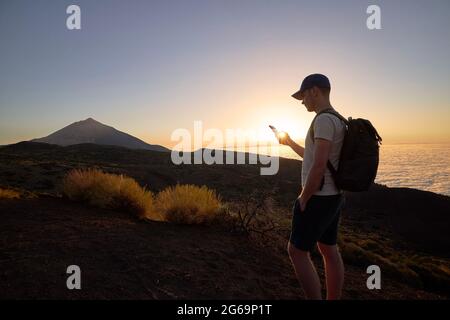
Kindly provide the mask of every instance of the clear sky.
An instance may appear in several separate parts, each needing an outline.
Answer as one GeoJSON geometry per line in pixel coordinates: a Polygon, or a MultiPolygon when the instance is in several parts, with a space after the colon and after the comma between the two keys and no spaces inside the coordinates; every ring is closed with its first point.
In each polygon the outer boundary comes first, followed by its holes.
{"type": "Polygon", "coordinates": [[[370,119],[387,143],[450,142],[450,0],[412,1],[390,1],[204,0],[119,1],[113,0],[78,1],[41,1],[0,0],[0,145],[44,136],[73,122],[91,117],[149,142],[171,147],[170,134],[177,128],[193,129],[193,120],[202,120],[204,128],[230,128],[257,129],[272,124],[288,131],[296,139],[302,140],[313,115],[289,95],[297,90],[302,79],[308,74],[318,72],[328,75],[332,83],[332,105],[344,115],[370,119]],[[66,7],[74,3],[81,7],[81,30],[69,31],[66,27],[66,7]],[[372,3],[381,7],[381,30],[369,30],[366,26],[366,9],[372,3]]]}

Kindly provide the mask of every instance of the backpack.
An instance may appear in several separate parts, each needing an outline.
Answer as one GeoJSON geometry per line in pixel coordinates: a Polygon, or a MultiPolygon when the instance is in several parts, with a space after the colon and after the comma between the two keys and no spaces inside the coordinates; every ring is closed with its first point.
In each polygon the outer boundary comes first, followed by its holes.
{"type": "MultiPolygon", "coordinates": [[[[350,117],[346,119],[333,109],[325,109],[317,114],[312,121],[310,130],[312,137],[314,143],[314,121],[321,113],[328,113],[334,115],[346,123],[346,131],[339,159],[339,166],[336,170],[328,159],[327,166],[330,171],[337,188],[342,190],[355,192],[368,190],[373,183],[376,177],[379,161],[379,149],[382,139],[369,120],[359,118],[353,119],[350,117]]],[[[324,183],[324,178],[322,178],[321,190],[324,183]]]]}

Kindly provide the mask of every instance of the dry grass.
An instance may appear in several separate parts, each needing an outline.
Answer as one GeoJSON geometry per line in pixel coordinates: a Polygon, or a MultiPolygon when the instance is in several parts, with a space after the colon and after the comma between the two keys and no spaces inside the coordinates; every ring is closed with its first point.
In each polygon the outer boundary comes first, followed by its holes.
{"type": "Polygon", "coordinates": [[[380,239],[370,239],[370,235],[366,234],[362,240],[357,234],[347,231],[345,235],[342,235],[339,241],[341,252],[345,261],[357,266],[366,267],[372,264],[378,264],[384,273],[394,278],[405,282],[414,287],[446,293],[449,293],[450,277],[450,269],[448,260],[419,254],[413,254],[398,250],[390,246],[388,242],[380,239]]]}
{"type": "Polygon", "coordinates": [[[191,224],[200,224],[213,222],[221,217],[223,207],[220,198],[214,191],[209,189],[205,186],[200,187],[193,185],[177,185],[174,187],[169,187],[159,193],[156,198],[156,208],[162,215],[166,221],[178,223],[191,224]]]}
{"type": "Polygon", "coordinates": [[[80,170],[76,169],[69,172],[64,179],[63,188],[63,192],[69,199],[84,202],[97,207],[124,211],[129,212],[140,218],[148,218],[154,220],[161,220],[161,218],[154,209],[153,194],[144,188],[140,187],[138,183],[133,179],[126,176],[106,173],[96,169],[92,169],[80,170]]]}
{"type": "Polygon", "coordinates": [[[156,197],[150,192],[141,187],[134,179],[121,175],[105,173],[96,169],[90,169],[80,170],[76,169],[69,172],[64,179],[63,188],[63,194],[72,200],[87,203],[93,206],[129,212],[136,216],[153,220],[189,224],[198,224],[209,223],[220,219],[223,214],[223,206],[217,194],[205,186],[200,187],[193,185],[177,185],[173,187],[169,187],[158,193],[156,197]]]}
{"type": "Polygon", "coordinates": [[[0,199],[16,199],[20,198],[20,193],[16,191],[10,189],[6,189],[0,188],[0,199]]]}

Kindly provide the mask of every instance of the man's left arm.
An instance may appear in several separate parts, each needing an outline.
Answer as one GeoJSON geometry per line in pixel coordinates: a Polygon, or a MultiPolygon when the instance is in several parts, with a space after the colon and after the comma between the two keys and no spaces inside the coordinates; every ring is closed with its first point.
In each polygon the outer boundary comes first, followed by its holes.
{"type": "Polygon", "coordinates": [[[320,138],[315,138],[314,147],[314,152],[313,163],[308,175],[306,183],[299,197],[301,209],[303,212],[305,208],[308,201],[311,197],[320,187],[327,165],[332,144],[332,142],[328,140],[320,138]]]}

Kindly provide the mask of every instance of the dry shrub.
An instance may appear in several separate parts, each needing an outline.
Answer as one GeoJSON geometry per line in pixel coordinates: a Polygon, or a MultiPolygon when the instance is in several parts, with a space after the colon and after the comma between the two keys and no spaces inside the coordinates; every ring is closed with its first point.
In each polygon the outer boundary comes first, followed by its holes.
{"type": "Polygon", "coordinates": [[[20,198],[20,193],[16,191],[10,189],[6,189],[0,188],[0,199],[16,199],[20,198]]]}
{"type": "Polygon", "coordinates": [[[140,218],[148,218],[154,220],[163,220],[160,216],[154,209],[153,194],[144,188],[140,187],[138,183],[132,178],[120,175],[105,173],[96,169],[88,169],[82,170],[76,169],[69,172],[64,179],[63,192],[69,199],[86,203],[96,207],[113,209],[128,212],[140,218]]]}
{"type": "Polygon", "coordinates": [[[197,224],[210,223],[220,219],[223,213],[223,206],[219,197],[214,190],[209,189],[205,186],[200,187],[193,185],[177,185],[173,187],[169,187],[157,194],[156,201],[156,208],[161,214],[165,221],[178,223],[191,224],[197,224]]]}

